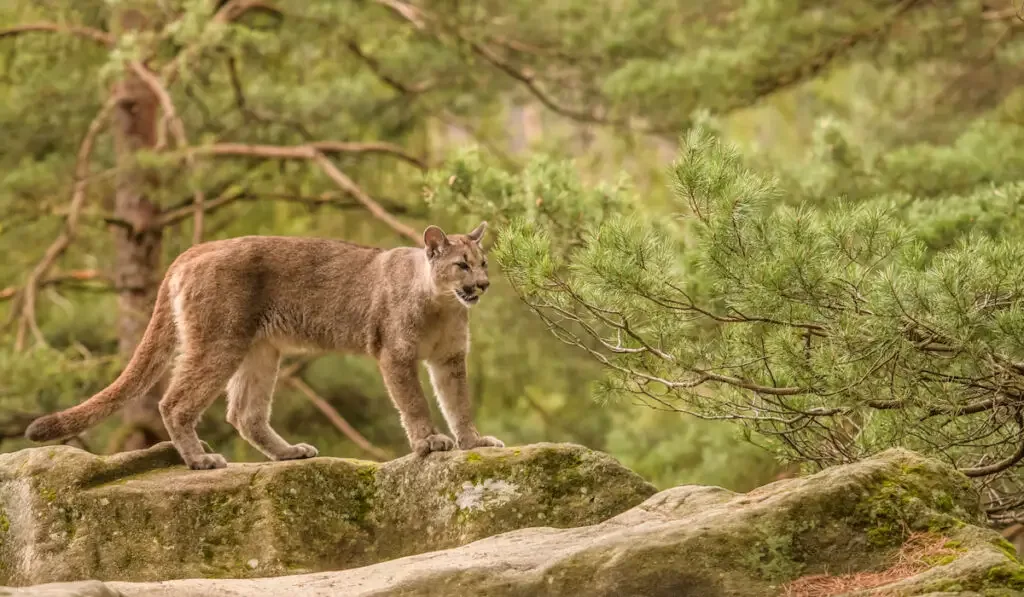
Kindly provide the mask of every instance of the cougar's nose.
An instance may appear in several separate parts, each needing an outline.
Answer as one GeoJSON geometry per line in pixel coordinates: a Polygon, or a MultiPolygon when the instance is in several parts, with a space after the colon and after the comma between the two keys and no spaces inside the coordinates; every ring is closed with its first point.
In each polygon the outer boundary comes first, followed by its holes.
{"type": "Polygon", "coordinates": [[[490,285],[488,281],[482,281],[477,284],[477,285],[481,292],[481,293],[486,291],[490,285]]]}

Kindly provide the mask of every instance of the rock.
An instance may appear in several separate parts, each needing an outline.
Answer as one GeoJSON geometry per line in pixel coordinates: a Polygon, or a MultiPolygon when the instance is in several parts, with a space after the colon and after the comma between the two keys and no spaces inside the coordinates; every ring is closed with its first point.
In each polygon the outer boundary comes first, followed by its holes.
{"type": "Polygon", "coordinates": [[[608,456],[569,444],[536,444],[527,447],[434,453],[423,459],[413,455],[382,464],[365,461],[330,458],[238,465],[214,471],[191,471],[184,467],[170,443],[149,449],[102,458],[68,446],[36,448],[0,455],[0,585],[16,586],[86,579],[144,581],[183,578],[247,578],[351,568],[418,553],[462,545],[498,533],[539,525],[562,528],[594,524],[626,510],[655,493],[655,488],[608,456]]]}
{"type": "Polygon", "coordinates": [[[710,597],[825,596],[1004,597],[1024,595],[1024,568],[997,533],[982,528],[978,497],[967,480],[947,466],[902,450],[891,450],[861,463],[829,469],[813,476],[776,482],[743,495],[716,488],[686,486],[660,492],[637,506],[603,522],[579,528],[530,528],[504,533],[455,548],[401,558],[356,569],[260,579],[192,579],[155,583],[107,582],[106,587],[126,597],[269,597],[279,595],[370,597],[412,597],[440,595],[630,597],[710,597]]]}
{"type": "Polygon", "coordinates": [[[120,593],[115,591],[99,581],[87,581],[83,582],[59,583],[51,583],[24,588],[0,588],[0,597],[125,597],[120,593]]]}

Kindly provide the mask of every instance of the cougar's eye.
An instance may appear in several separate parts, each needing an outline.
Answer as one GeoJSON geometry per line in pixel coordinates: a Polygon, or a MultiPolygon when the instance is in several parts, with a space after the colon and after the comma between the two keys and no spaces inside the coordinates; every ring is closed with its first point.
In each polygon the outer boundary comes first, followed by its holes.
{"type": "Polygon", "coordinates": [[[467,263],[463,262],[457,262],[456,264],[460,269],[468,271],[470,267],[467,263]]]}

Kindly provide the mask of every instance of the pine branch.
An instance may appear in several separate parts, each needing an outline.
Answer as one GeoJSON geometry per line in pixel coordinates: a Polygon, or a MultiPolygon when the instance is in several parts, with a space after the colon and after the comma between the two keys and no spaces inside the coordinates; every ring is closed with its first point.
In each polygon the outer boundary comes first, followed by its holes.
{"type": "MultiPolygon", "coordinates": [[[[468,35],[457,29],[444,25],[441,20],[422,9],[398,0],[376,0],[377,3],[387,7],[419,30],[426,31],[429,23],[453,35],[458,39],[469,46],[472,51],[494,67],[520,83],[546,107],[554,112],[579,122],[610,125],[629,125],[628,121],[620,119],[611,119],[586,111],[564,105],[545,90],[535,76],[526,69],[517,67],[510,62],[501,57],[499,53],[489,46],[471,39],[468,35]]],[[[649,130],[632,127],[642,132],[654,132],[649,130]]],[[[509,40],[504,40],[505,45],[509,44],[509,40]]]]}
{"type": "Polygon", "coordinates": [[[923,0],[903,0],[879,25],[859,31],[842,39],[811,58],[809,61],[796,67],[770,77],[762,78],[754,82],[754,92],[751,98],[738,98],[733,104],[723,111],[730,111],[746,107],[758,100],[817,76],[841,56],[859,45],[877,38],[885,34],[898,18],[917,5],[922,4],[923,0]]]}
{"type": "Polygon", "coordinates": [[[18,328],[15,341],[15,349],[20,351],[25,348],[28,331],[32,333],[38,343],[45,345],[45,340],[37,324],[35,309],[38,290],[40,284],[57,260],[71,244],[75,237],[80,213],[85,201],[89,177],[89,162],[96,139],[106,124],[109,116],[119,98],[112,95],[96,115],[89,126],[77,153],[75,169],[75,183],[63,231],[47,250],[43,258],[30,273],[26,281],[19,306],[20,312],[18,328]]]}
{"type": "MultiPolygon", "coordinates": [[[[260,0],[229,0],[212,16],[211,23],[225,24],[236,20],[251,10],[256,9],[266,10],[278,14],[282,13],[271,4],[260,0]]],[[[201,48],[197,45],[192,45],[183,49],[159,71],[159,80],[163,81],[164,86],[169,88],[177,77],[183,64],[194,56],[201,48]]]]}
{"type": "Polygon", "coordinates": [[[349,40],[346,45],[352,54],[364,63],[372,71],[375,76],[387,85],[399,92],[406,95],[414,95],[426,92],[435,87],[435,82],[431,80],[424,81],[410,85],[404,83],[385,73],[379,62],[374,58],[365,53],[360,47],[356,40],[349,40]]]}
{"type": "Polygon", "coordinates": [[[49,32],[70,34],[94,41],[110,49],[117,42],[113,36],[103,31],[89,27],[73,25],[65,25],[47,22],[38,22],[19,25],[12,27],[0,29],[0,38],[10,37],[33,32],[49,32]]]}

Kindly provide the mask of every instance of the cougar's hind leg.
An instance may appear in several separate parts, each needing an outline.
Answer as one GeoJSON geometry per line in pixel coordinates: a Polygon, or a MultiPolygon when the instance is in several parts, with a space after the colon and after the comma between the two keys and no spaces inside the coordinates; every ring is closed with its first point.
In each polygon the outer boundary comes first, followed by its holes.
{"type": "Polygon", "coordinates": [[[244,356],[241,351],[234,352],[230,346],[214,346],[205,351],[187,350],[179,358],[167,391],[158,406],[171,440],[187,465],[193,469],[206,469],[223,468],[227,466],[226,460],[220,454],[205,454],[195,429],[200,417],[218,396],[244,356]]]}
{"type": "Polygon", "coordinates": [[[280,363],[280,352],[267,342],[258,342],[249,351],[227,384],[228,404],[227,418],[245,440],[274,461],[315,457],[318,453],[317,449],[307,444],[289,444],[270,426],[273,393],[280,363]]]}

